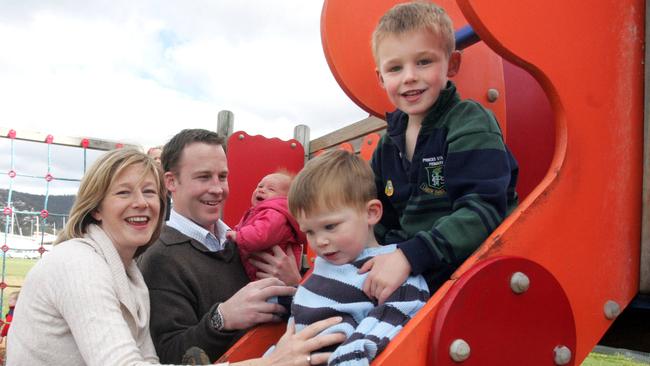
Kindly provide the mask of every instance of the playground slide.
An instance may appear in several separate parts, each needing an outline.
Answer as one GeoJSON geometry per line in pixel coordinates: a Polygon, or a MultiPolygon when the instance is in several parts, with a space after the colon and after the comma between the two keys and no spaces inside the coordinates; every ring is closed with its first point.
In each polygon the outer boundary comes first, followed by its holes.
{"type": "MultiPolygon", "coordinates": [[[[512,138],[536,138],[517,129],[524,121],[509,117],[506,87],[517,88],[516,84],[507,85],[509,64],[504,65],[502,58],[529,71],[546,94],[553,119],[554,143],[545,174],[518,207],[436,294],[372,365],[579,365],[638,290],[642,167],[644,2],[640,0],[604,0],[587,4],[583,2],[520,0],[516,2],[504,0],[478,1],[437,1],[450,12],[457,28],[469,22],[483,42],[467,49],[457,83],[463,96],[491,104],[511,144],[512,138]],[[485,101],[488,88],[505,92],[495,101],[485,101]]],[[[325,54],[337,80],[352,99],[371,113],[379,115],[389,108],[375,80],[371,55],[365,51],[371,31],[380,15],[397,1],[372,1],[328,0],[324,5],[322,23],[325,54]]],[[[522,174],[539,165],[534,154],[520,160],[522,174]]]]}

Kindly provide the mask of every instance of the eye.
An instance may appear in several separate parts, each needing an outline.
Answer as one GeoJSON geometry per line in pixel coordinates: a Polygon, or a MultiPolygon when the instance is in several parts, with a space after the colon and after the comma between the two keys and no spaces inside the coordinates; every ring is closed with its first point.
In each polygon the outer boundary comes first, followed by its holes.
{"type": "Polygon", "coordinates": [[[398,65],[393,65],[395,66],[391,66],[388,68],[388,72],[397,72],[401,70],[402,68],[402,67],[398,65]]]}
{"type": "Polygon", "coordinates": [[[339,224],[335,223],[331,223],[333,224],[328,224],[324,226],[325,229],[329,231],[334,230],[337,226],[339,224]]]}
{"type": "Polygon", "coordinates": [[[417,61],[417,65],[421,66],[425,66],[431,64],[432,62],[432,60],[427,58],[425,59],[421,59],[417,61]]]}
{"type": "Polygon", "coordinates": [[[142,192],[146,195],[157,195],[158,193],[158,191],[154,189],[150,188],[151,189],[146,189],[142,192]]]}

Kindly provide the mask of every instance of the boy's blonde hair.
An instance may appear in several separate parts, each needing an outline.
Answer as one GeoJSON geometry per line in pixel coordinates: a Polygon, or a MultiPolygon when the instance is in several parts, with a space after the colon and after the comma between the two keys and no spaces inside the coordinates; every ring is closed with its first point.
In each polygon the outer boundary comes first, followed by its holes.
{"type": "Polygon", "coordinates": [[[416,2],[405,3],[396,5],[383,15],[375,29],[372,35],[372,50],[375,61],[378,65],[378,47],[380,42],[388,36],[393,35],[400,35],[415,30],[427,29],[442,39],[448,58],[455,49],[455,34],[451,19],[443,8],[433,3],[416,1],[416,2]]]}
{"type": "Polygon", "coordinates": [[[341,150],[332,150],[309,161],[294,179],[288,194],[288,203],[291,214],[295,217],[302,215],[308,215],[319,209],[335,209],[345,206],[352,207],[362,210],[369,201],[376,198],[376,187],[374,181],[374,175],[368,163],[352,153],[341,150]]]}
{"type": "MultiPolygon", "coordinates": [[[[155,229],[149,244],[153,243],[157,239],[164,222],[164,214],[166,207],[166,190],[159,166],[152,158],[144,153],[132,148],[124,148],[108,152],[95,161],[85,174],[81,181],[75,201],[70,212],[69,218],[63,230],[58,236],[55,242],[57,244],[70,239],[83,237],[89,225],[98,223],[91,214],[98,209],[103,200],[107,195],[114,178],[130,167],[136,165],[142,166],[141,172],[143,178],[149,174],[153,175],[158,191],[158,197],[160,204],[160,210],[155,229]]],[[[141,247],[136,250],[136,256],[144,249],[141,247]]]]}

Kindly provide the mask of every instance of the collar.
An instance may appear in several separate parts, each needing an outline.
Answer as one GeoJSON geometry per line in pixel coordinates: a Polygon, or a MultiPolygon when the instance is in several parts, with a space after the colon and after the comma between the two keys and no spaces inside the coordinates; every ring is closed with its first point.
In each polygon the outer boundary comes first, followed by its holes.
{"type": "Polygon", "coordinates": [[[166,224],[171,227],[177,230],[181,233],[201,243],[210,251],[214,252],[223,250],[226,239],[226,231],[231,229],[220,219],[216,221],[215,226],[216,235],[212,232],[207,230],[186,217],[178,213],[173,208],[170,213],[170,217],[166,224]]]}

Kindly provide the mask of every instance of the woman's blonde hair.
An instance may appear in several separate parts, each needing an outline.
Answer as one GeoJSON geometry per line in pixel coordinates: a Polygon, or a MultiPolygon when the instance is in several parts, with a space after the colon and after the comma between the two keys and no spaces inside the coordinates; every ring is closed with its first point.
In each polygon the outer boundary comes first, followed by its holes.
{"type": "MultiPolygon", "coordinates": [[[[158,164],[146,154],[132,148],[124,148],[108,152],[95,161],[82,178],[75,201],[71,209],[69,218],[63,230],[58,236],[55,244],[71,239],[83,237],[89,225],[98,223],[91,214],[96,211],[106,196],[114,179],[126,169],[134,165],[142,165],[142,178],[150,174],[154,176],[158,191],[158,196],[160,204],[160,209],[155,230],[148,245],[154,242],[158,237],[164,221],[164,213],[166,209],[166,191],[162,174],[158,164]]],[[[136,256],[142,252],[139,247],[136,256]]]]}

